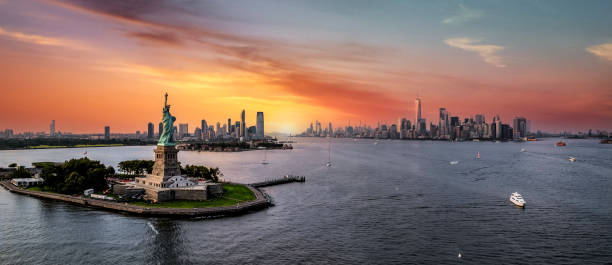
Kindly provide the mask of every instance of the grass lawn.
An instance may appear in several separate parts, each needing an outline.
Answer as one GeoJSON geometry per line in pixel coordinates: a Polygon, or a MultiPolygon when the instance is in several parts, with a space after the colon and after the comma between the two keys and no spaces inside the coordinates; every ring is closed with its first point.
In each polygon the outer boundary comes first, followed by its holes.
{"type": "Polygon", "coordinates": [[[34,186],[26,188],[26,190],[33,191],[45,192],[52,193],[61,194],[61,193],[50,190],[43,186],[34,186]]]}
{"type": "Polygon", "coordinates": [[[66,148],[69,146],[58,146],[42,145],[39,145],[35,146],[29,146],[26,148],[31,149],[41,149],[58,148],[66,148]]]}
{"type": "Polygon", "coordinates": [[[133,202],[129,204],[140,206],[160,208],[202,208],[226,206],[232,206],[237,204],[255,200],[256,198],[252,191],[245,186],[241,185],[237,185],[223,184],[224,193],[222,197],[205,201],[187,201],[183,200],[177,201],[163,202],[154,204],[145,202],[133,202]]]}

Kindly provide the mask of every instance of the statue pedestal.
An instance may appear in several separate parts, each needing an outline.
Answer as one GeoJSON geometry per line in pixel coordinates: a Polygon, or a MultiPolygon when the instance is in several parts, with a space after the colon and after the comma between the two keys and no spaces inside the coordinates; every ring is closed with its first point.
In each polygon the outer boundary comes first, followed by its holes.
{"type": "Polygon", "coordinates": [[[181,175],[180,168],[177,157],[178,151],[174,146],[164,146],[158,145],[155,151],[155,162],[153,166],[152,174],[148,174],[143,177],[137,177],[134,184],[138,187],[142,188],[146,191],[145,199],[156,202],[160,202],[172,200],[206,200],[208,196],[208,190],[212,188],[211,194],[217,194],[222,191],[220,184],[213,183],[199,184],[197,180],[181,175]]]}

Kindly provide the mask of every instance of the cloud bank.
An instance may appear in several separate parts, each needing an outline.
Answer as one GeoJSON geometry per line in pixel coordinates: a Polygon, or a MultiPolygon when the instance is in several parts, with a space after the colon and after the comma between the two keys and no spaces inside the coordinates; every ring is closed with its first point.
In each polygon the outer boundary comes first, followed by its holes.
{"type": "Polygon", "coordinates": [[[606,44],[594,45],[586,48],[587,51],[593,54],[601,57],[608,60],[612,61],[612,43],[604,43],[606,44]]]}
{"type": "Polygon", "coordinates": [[[506,47],[496,45],[492,45],[480,44],[481,40],[473,39],[464,37],[462,38],[454,38],[446,39],[445,42],[447,45],[468,51],[478,53],[485,62],[489,64],[493,65],[497,67],[506,67],[501,57],[497,53],[506,47]]]}

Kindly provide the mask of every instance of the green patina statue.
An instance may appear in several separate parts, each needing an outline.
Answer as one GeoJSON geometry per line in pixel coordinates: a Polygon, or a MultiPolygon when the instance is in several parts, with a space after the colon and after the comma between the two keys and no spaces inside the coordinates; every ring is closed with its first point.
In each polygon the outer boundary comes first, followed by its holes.
{"type": "Polygon", "coordinates": [[[173,146],[175,145],[173,136],[174,132],[174,128],[173,124],[177,118],[170,114],[170,105],[167,104],[167,98],[168,94],[166,92],[165,97],[165,101],[163,111],[163,115],[162,119],[163,125],[163,130],[160,134],[160,137],[158,143],[159,146],[173,146]]]}

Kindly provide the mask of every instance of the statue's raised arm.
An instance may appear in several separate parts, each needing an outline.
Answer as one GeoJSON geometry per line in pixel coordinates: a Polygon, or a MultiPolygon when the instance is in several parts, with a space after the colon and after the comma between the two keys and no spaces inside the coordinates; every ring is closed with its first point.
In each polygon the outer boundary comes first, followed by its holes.
{"type": "Polygon", "coordinates": [[[165,107],[169,106],[167,104],[167,99],[168,95],[166,91],[165,96],[164,108],[165,107]]]}

